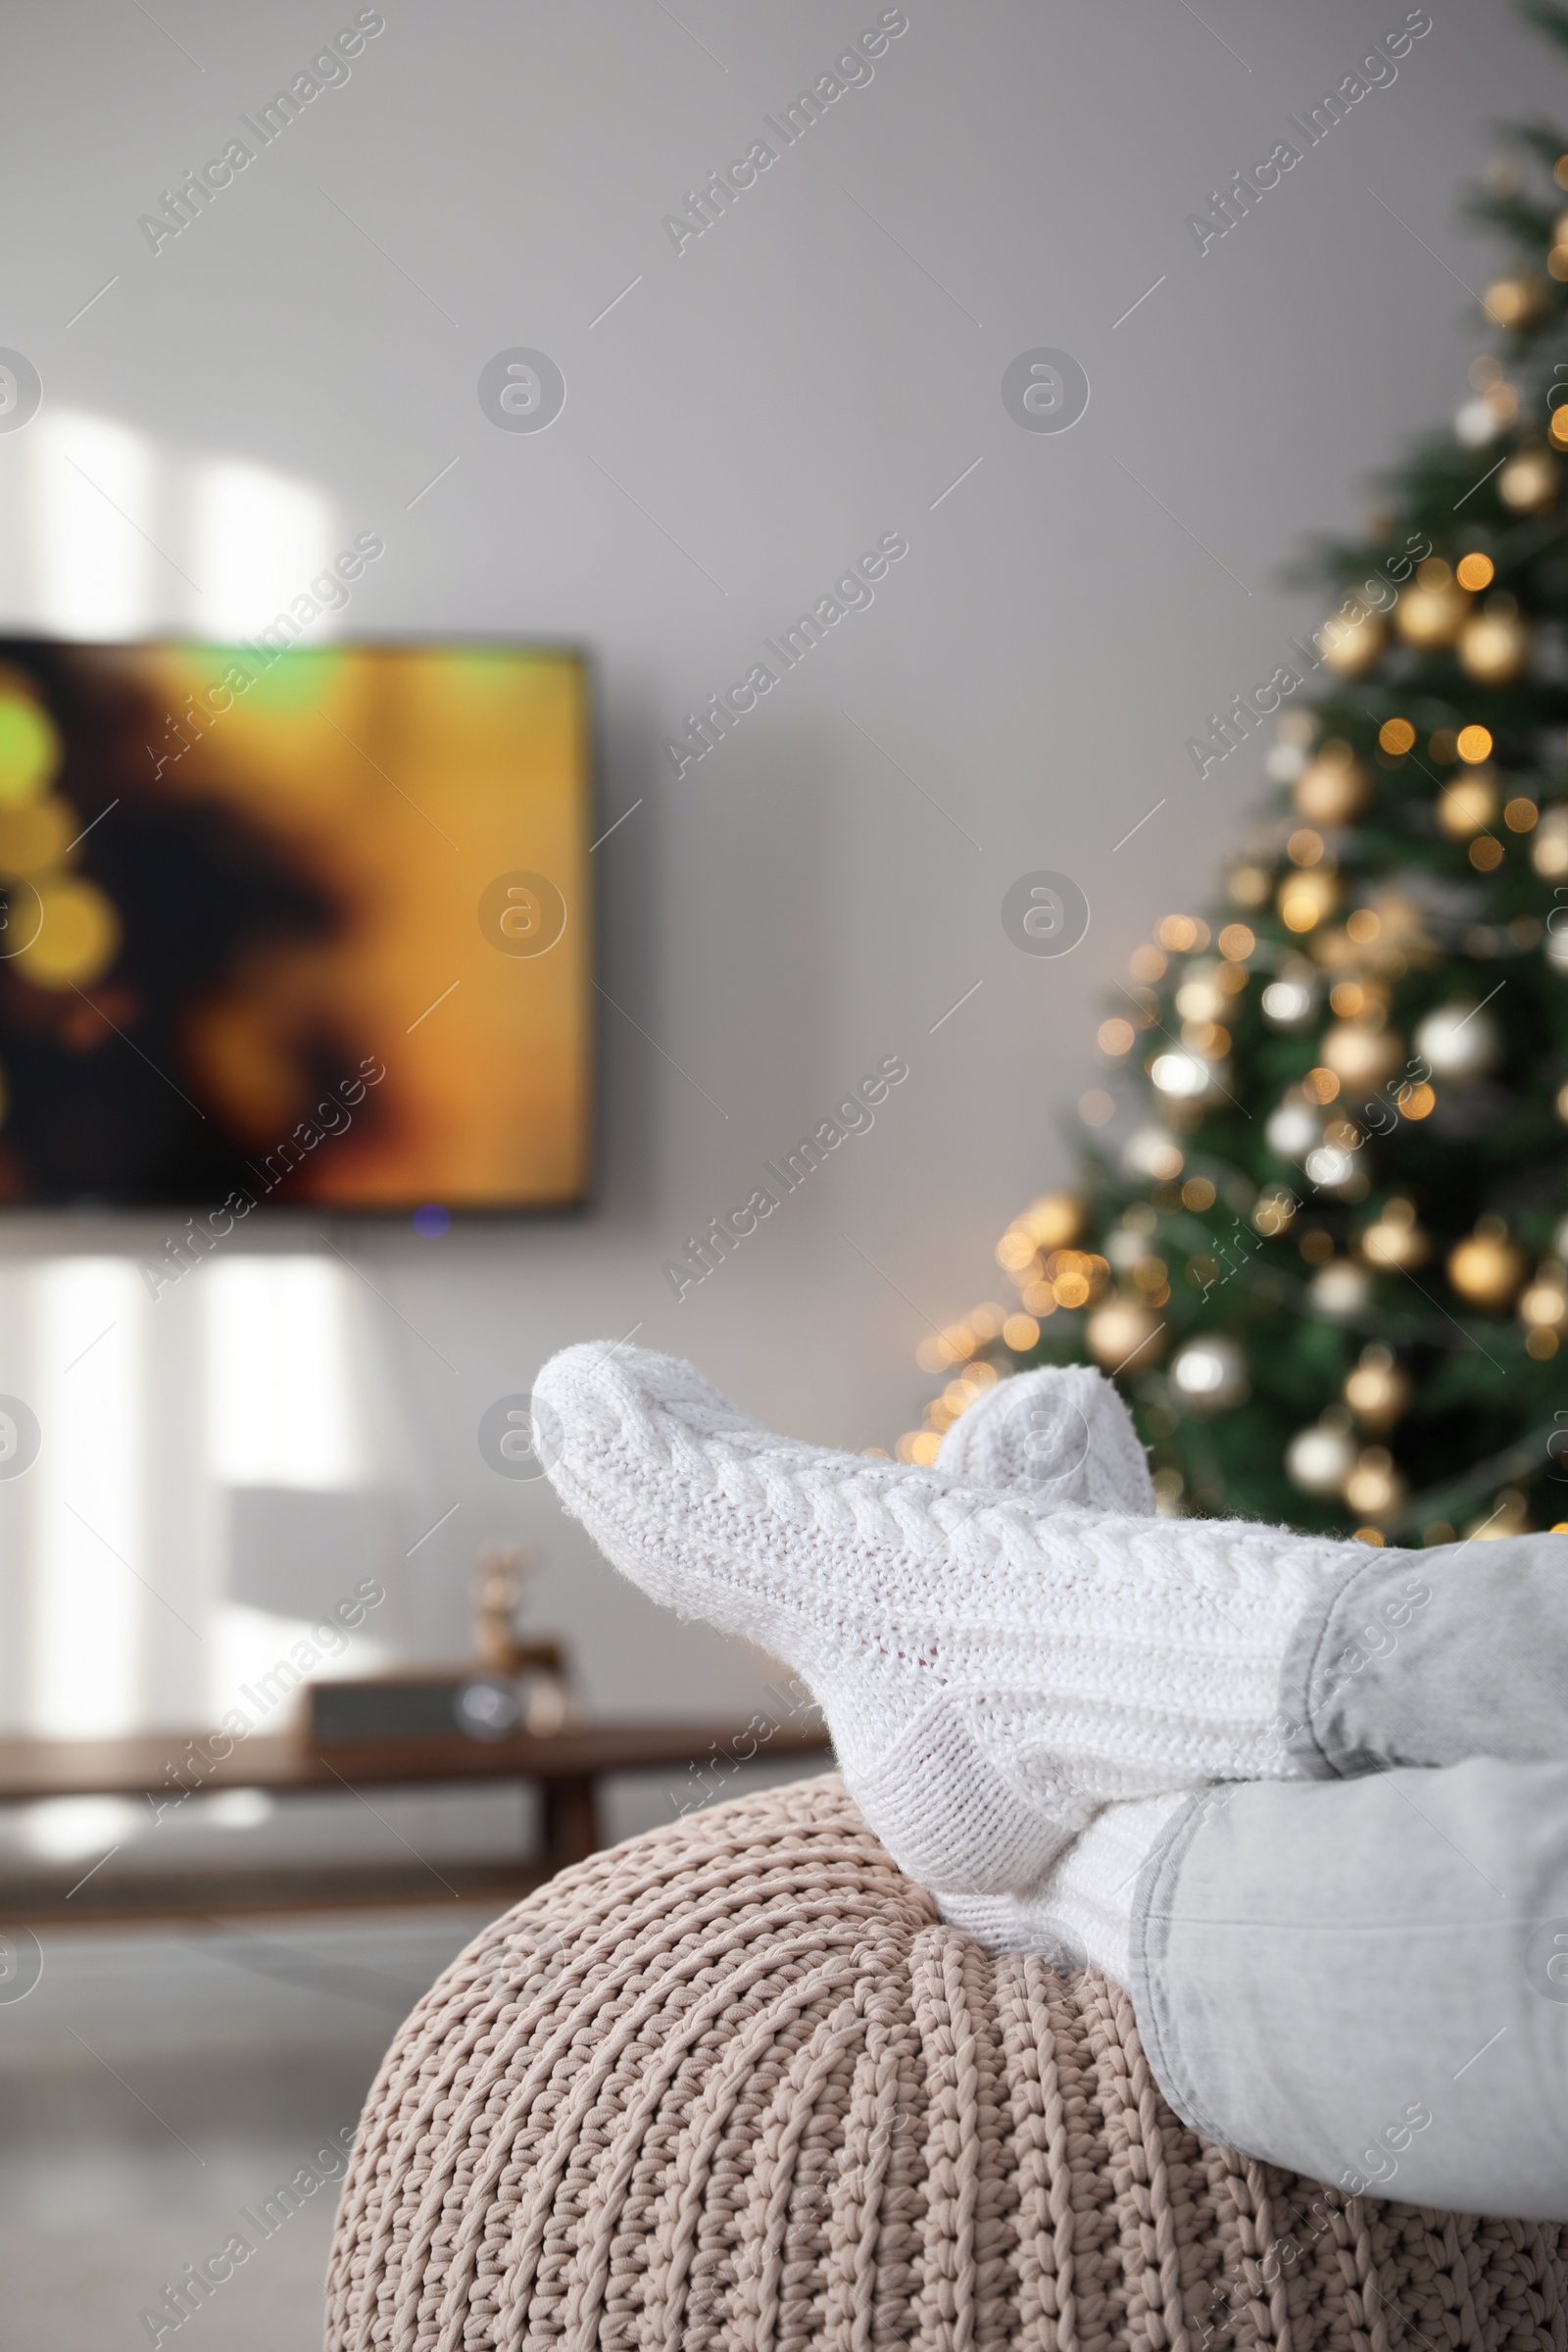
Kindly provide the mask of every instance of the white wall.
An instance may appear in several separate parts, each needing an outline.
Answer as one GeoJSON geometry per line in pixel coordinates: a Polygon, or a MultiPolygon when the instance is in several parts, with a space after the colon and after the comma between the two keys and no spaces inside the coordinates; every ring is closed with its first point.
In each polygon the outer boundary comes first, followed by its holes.
{"type": "MultiPolygon", "coordinates": [[[[354,14],[293,0],[251,12],[161,0],[157,14],[79,0],[12,23],[0,175],[10,231],[0,338],[35,362],[50,401],[129,422],[170,448],[252,460],[322,486],[347,523],[388,543],[352,612],[365,630],[536,633],[587,640],[603,663],[605,824],[642,801],[603,849],[603,985],[638,1025],[605,1010],[601,1202],[581,1220],[455,1232],[437,1245],[380,1228],[335,1234],[434,1348],[406,1344],[430,1440],[429,1492],[463,1508],[409,1568],[417,1639],[450,1648],[472,1542],[493,1526],[536,1537],[549,1561],[539,1617],[574,1632],[599,1704],[652,1709],[752,1703],[756,1664],[622,1589],[541,1489],[502,1484],[475,1452],[477,1418],[567,1340],[609,1332],[687,1353],[762,1418],[839,1446],[890,1445],[926,1393],[911,1352],[924,1330],[999,1288],[990,1251],[1011,1211],[1070,1162],[1059,1125],[1091,1076],[1096,1010],[1152,919],[1204,894],[1257,786],[1257,761],[1239,757],[1200,786],[1182,745],[1219,699],[1264,675],[1312,610],[1273,584],[1300,531],[1355,525],[1369,468],[1462,399],[1486,253],[1455,233],[1455,183],[1485,159],[1489,120],[1559,98],[1562,72],[1500,7],[1434,7],[1436,28],[1245,222],[1201,257],[1183,220],[1403,17],[1402,6],[1107,0],[1093,8],[908,0],[908,32],[710,232],[676,256],[660,222],[708,169],[731,158],[879,12],[805,0],[765,11],[709,0],[386,7],[386,30],[206,215],[154,257],[136,220],[354,14]],[[886,1054],[911,1066],[876,1123],[679,1306],[660,1262],[886,1054]],[[659,742],[883,532],[898,529],[909,556],[717,752],[675,782],[659,742]],[[1085,945],[1060,962],[1018,955],[998,921],[1006,884],[1041,865],[1075,874],[1095,910],[1085,945]],[[1034,345],[1065,346],[1088,369],[1094,396],[1070,434],[1020,431],[998,396],[1006,362],[1034,345]],[[510,345],[541,346],[565,371],[567,407],[545,434],[497,431],[475,398],[483,363],[510,345]]],[[[41,1230],[72,1249],[121,1247],[137,1232],[74,1222],[41,1230]]],[[[0,501],[21,459],[22,434],[0,437],[0,501]]]]}

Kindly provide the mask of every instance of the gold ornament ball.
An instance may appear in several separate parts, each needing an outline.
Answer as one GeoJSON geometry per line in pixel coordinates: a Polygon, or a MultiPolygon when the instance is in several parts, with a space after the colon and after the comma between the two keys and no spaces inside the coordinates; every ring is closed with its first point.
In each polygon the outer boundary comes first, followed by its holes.
{"type": "Polygon", "coordinates": [[[1300,815],[1314,825],[1334,826],[1351,823],[1364,811],[1371,798],[1371,777],[1363,764],[1348,753],[1337,757],[1325,751],[1306,763],[1294,788],[1294,802],[1300,815]]]}
{"type": "Polygon", "coordinates": [[[1543,1263],[1518,1302],[1520,1317],[1533,1329],[1549,1330],[1560,1335],[1568,1326],[1568,1271],[1560,1260],[1548,1259],[1543,1263]]]}
{"type": "Polygon", "coordinates": [[[1372,1446],[1362,1451],[1346,1481],[1345,1497],[1354,1512],[1374,1520],[1386,1516],[1397,1507],[1405,1493],[1405,1482],[1386,1447],[1372,1446]]]}
{"type": "Polygon", "coordinates": [[[1112,1372],[1136,1356],[1140,1368],[1154,1362],[1162,1351],[1163,1331],[1159,1317],[1135,1298],[1115,1295],[1105,1300],[1090,1315],[1086,1328],[1087,1345],[1096,1361],[1112,1372]]]}
{"type": "Polygon", "coordinates": [[[1323,645],[1323,661],[1341,676],[1357,677],[1373,666],[1384,649],[1385,627],[1377,614],[1368,614],[1357,621],[1342,621],[1336,616],[1330,619],[1319,633],[1319,643],[1323,645]]]}
{"type": "Polygon", "coordinates": [[[1557,462],[1547,450],[1521,450],[1504,465],[1497,476],[1497,491],[1504,504],[1520,513],[1537,513],[1549,507],[1556,501],[1560,471],[1557,462]]]}
{"type": "Polygon", "coordinates": [[[1515,329],[1528,325],[1541,316],[1546,292],[1541,281],[1531,276],[1520,273],[1507,275],[1490,283],[1484,295],[1483,306],[1489,318],[1499,326],[1515,329]]]}
{"type": "Polygon", "coordinates": [[[1425,585],[1419,578],[1399,596],[1395,614],[1396,631],[1404,642],[1421,650],[1434,650],[1453,643],[1470,612],[1470,596],[1455,582],[1445,564],[1443,581],[1425,585]]]}
{"type": "Polygon", "coordinates": [[[1492,822],[1496,812],[1497,795],[1494,777],[1490,769],[1482,768],[1471,774],[1455,777],[1443,792],[1438,803],[1438,816],[1441,827],[1451,839],[1469,839],[1492,822]]]}
{"type": "Polygon", "coordinates": [[[1554,881],[1568,876],[1568,804],[1559,803],[1544,809],[1534,832],[1531,844],[1532,864],[1543,878],[1554,881]]]}
{"type": "Polygon", "coordinates": [[[1396,1363],[1392,1351],[1379,1342],[1364,1348],[1359,1362],[1344,1382],[1345,1401],[1368,1428],[1379,1431],[1391,1428],[1409,1402],[1410,1383],[1407,1374],[1396,1363]]]}
{"type": "Polygon", "coordinates": [[[1018,1221],[1039,1250],[1046,1252],[1073,1245],[1083,1228],[1085,1211],[1083,1200],[1068,1193],[1058,1192],[1038,1197],[1018,1221]]]}
{"type": "Polygon", "coordinates": [[[1292,932],[1303,933],[1313,929],[1335,906],[1339,894],[1337,878],[1325,864],[1290,873],[1280,885],[1277,902],[1282,918],[1292,932]]]}
{"type": "Polygon", "coordinates": [[[1396,1197],[1387,1202],[1381,1214],[1360,1236],[1360,1251],[1369,1263],[1380,1268],[1396,1271],[1412,1269],[1424,1263],[1430,1254],[1431,1245],[1428,1237],[1417,1224],[1413,1203],[1396,1197]]]}
{"type": "Polygon", "coordinates": [[[1526,1262],[1497,1218],[1480,1219],[1475,1233],[1458,1244],[1448,1255],[1446,1270],[1450,1286],[1469,1303],[1492,1312],[1507,1308],[1525,1278],[1526,1262]]]}
{"type": "Polygon", "coordinates": [[[1376,1089],[1399,1068],[1404,1056],[1403,1042],[1395,1030],[1373,1028],[1361,1022],[1348,1020],[1332,1023],[1321,1042],[1322,1062],[1340,1078],[1347,1089],[1376,1089]]]}
{"type": "Polygon", "coordinates": [[[1525,623],[1513,612],[1487,611],[1467,620],[1459,636],[1458,649],[1461,664],[1470,676],[1483,684],[1497,685],[1511,682],[1524,671],[1530,653],[1530,633],[1525,623]]]}

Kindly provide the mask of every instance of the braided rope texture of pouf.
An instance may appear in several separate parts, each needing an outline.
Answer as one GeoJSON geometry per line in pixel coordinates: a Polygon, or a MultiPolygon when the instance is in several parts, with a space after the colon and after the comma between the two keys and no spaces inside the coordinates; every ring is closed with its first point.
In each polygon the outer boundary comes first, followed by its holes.
{"type": "Polygon", "coordinates": [[[525,2352],[635,2346],[639,2352],[982,2352],[1004,2345],[1039,2352],[1204,2352],[1216,2343],[1284,2352],[1568,2351],[1568,2229],[1446,2215],[1346,2195],[1202,2141],[1176,2119],[1150,2078],[1127,1995],[1094,1973],[1062,1979],[1035,1956],[988,1957],[897,1870],[832,1774],[711,1808],[570,1868],[485,1930],[437,1981],[399,2033],[370,2092],[338,2215],[328,2286],[327,2352],[525,2352]]]}

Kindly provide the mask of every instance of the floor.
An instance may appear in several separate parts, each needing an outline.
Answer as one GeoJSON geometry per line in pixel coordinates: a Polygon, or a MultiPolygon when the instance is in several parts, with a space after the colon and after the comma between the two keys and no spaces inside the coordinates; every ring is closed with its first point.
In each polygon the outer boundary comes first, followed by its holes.
{"type": "Polygon", "coordinates": [[[208,2352],[320,2352],[324,2273],[337,2189],[329,2183],[273,2222],[247,2261],[177,2325],[165,2296],[187,2266],[208,2260],[298,2168],[335,2176],[332,2136],[352,2127],[390,2034],[420,1992],[483,1922],[478,1914],[440,1911],[322,1921],[283,1920],[44,1937],[42,1977],[24,1999],[0,2002],[0,2296],[7,2352],[108,2352],[162,2341],[208,2352]]]}
{"type": "MultiPolygon", "coordinates": [[[[485,1923],[487,1913],[445,1902],[422,1909],[309,1918],[222,1919],[139,1929],[44,1931],[37,1952],[0,1932],[0,2339],[6,2352],[108,2352],[162,2342],[200,2352],[321,2352],[324,2274],[337,2190],[326,2184],[287,2214],[221,2286],[176,2321],[165,2299],[188,2266],[207,2262],[301,2166],[333,2173],[332,2135],[353,2126],[389,2038],[421,1992],[485,1923]]],[[[687,1807],[802,1776],[800,1758],[695,1773],[677,1789],[644,1776],[607,1789],[606,1826],[611,1838],[629,1836],[687,1807]]],[[[382,1826],[421,1851],[453,1830],[432,1800],[407,1798],[382,1826]]],[[[502,1799],[494,1821],[468,1803],[459,1827],[485,1851],[514,1849],[528,1828],[502,1799]]],[[[313,1816],[304,1828],[321,1841],[333,1826],[313,1816]]],[[[272,1833],[266,1824],[242,1835],[257,1846],[272,1833]]]]}

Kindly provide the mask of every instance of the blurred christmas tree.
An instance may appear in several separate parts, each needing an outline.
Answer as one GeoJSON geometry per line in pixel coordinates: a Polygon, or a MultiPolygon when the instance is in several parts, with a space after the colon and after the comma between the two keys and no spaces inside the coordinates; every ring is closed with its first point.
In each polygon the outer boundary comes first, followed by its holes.
{"type": "MultiPolygon", "coordinates": [[[[931,1460],[942,1430],[999,1376],[1039,1363],[1091,1359],[1117,1375],[1151,1449],[1163,1509],[1254,1515],[1411,1544],[1568,1521],[1568,139],[1533,125],[1514,131],[1469,210],[1512,244],[1512,264],[1485,292],[1486,342],[1452,427],[1422,442],[1390,477],[1366,545],[1320,544],[1304,573],[1341,600],[1322,628],[1188,748],[1199,774],[1259,747],[1278,799],[1230,873],[1225,912],[1168,915],[1143,947],[1097,1041],[1108,1076],[1079,1105],[1090,1131],[1081,1192],[1047,1195],[1017,1217],[996,1251],[1019,1302],[989,1302],[920,1348],[921,1366],[951,1375],[900,1456],[931,1460]]],[[[1532,21],[1568,47],[1568,14],[1531,7],[1532,21]]]]}

